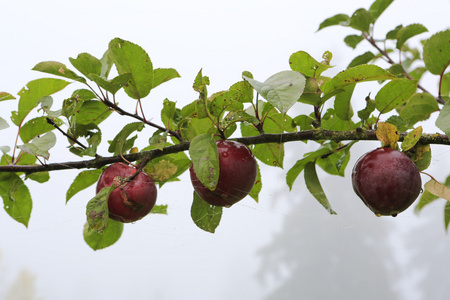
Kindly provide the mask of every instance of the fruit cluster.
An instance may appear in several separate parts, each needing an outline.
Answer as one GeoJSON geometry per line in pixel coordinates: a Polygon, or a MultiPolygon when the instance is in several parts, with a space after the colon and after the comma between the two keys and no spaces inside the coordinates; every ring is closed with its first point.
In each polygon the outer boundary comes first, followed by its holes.
{"type": "MultiPolygon", "coordinates": [[[[352,182],[355,193],[362,199],[366,206],[378,216],[387,215],[395,216],[409,207],[421,192],[421,178],[418,168],[406,154],[388,147],[381,147],[363,155],[355,164],[352,174],[352,182]]],[[[230,207],[248,195],[254,186],[257,175],[257,165],[254,155],[248,147],[235,141],[227,140],[216,141],[219,157],[219,178],[216,188],[212,190],[205,186],[198,178],[192,164],[190,168],[191,181],[195,191],[201,199],[214,206],[230,207]]],[[[97,193],[103,188],[114,184],[116,188],[110,193],[108,200],[109,218],[125,223],[137,221],[147,215],[155,205],[157,194],[155,183],[151,177],[142,171],[135,175],[136,169],[123,163],[114,163],[105,169],[99,179],[97,186],[97,193]]]]}
{"type": "MultiPolygon", "coordinates": [[[[202,199],[211,205],[229,207],[241,200],[249,194],[255,183],[257,172],[257,164],[254,156],[250,149],[243,144],[229,140],[216,142],[219,156],[219,176],[218,183],[215,189],[211,190],[204,186],[197,177],[191,165],[190,171],[191,181],[196,192],[202,199]]],[[[99,179],[97,186],[97,193],[103,188],[113,184],[117,187],[110,193],[108,200],[109,218],[125,223],[133,222],[141,219],[149,213],[155,205],[157,193],[155,183],[150,176],[141,171],[134,178],[130,179],[136,172],[135,168],[123,163],[114,163],[105,169],[99,179]]]]}

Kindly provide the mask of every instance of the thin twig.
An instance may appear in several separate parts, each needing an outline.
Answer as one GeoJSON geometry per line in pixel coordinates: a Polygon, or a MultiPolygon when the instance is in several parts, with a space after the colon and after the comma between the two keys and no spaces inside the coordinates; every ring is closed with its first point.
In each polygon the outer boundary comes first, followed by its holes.
{"type": "Polygon", "coordinates": [[[48,124],[52,125],[54,127],[61,133],[73,142],[80,146],[81,148],[86,149],[87,149],[87,147],[81,143],[75,138],[69,135],[62,130],[51,118],[47,117],[46,119],[48,124]]]}

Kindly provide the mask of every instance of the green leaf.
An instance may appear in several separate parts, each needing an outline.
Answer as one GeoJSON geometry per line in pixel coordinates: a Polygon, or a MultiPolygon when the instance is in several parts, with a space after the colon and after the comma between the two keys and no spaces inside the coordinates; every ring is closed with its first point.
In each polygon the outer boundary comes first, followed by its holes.
{"type": "Polygon", "coordinates": [[[414,36],[428,31],[426,27],[420,24],[412,24],[407,26],[400,29],[397,33],[397,39],[396,48],[400,50],[407,40],[414,36]]]}
{"type": "Polygon", "coordinates": [[[120,89],[126,85],[132,77],[132,73],[124,73],[120,75],[119,75],[111,80],[107,80],[100,76],[95,74],[91,74],[89,75],[89,79],[93,81],[99,85],[100,87],[113,94],[113,95],[117,93],[120,89]]]}
{"type": "Polygon", "coordinates": [[[354,123],[350,120],[342,120],[341,118],[337,117],[335,112],[334,109],[329,108],[323,116],[321,120],[321,128],[327,130],[331,130],[344,131],[351,130],[355,127],[354,123]]]}
{"type": "Polygon", "coordinates": [[[321,63],[317,61],[305,51],[299,51],[292,54],[289,59],[290,68],[294,71],[299,72],[306,76],[315,78],[319,77],[322,72],[332,67],[331,66],[321,63]]]}
{"type": "Polygon", "coordinates": [[[163,103],[163,107],[161,111],[161,119],[165,126],[169,129],[180,121],[181,117],[181,112],[180,110],[176,108],[176,103],[167,99],[165,99],[163,103]]]}
{"type": "Polygon", "coordinates": [[[189,148],[189,152],[193,165],[194,171],[201,183],[211,190],[215,189],[217,185],[219,176],[219,160],[217,146],[215,141],[212,135],[208,134],[202,134],[195,137],[192,141],[189,148]]]}
{"type": "Polygon", "coordinates": [[[26,179],[29,179],[35,181],[39,183],[43,183],[47,182],[50,178],[49,172],[35,172],[37,173],[32,173],[28,175],[26,175],[26,179]]]}
{"type": "Polygon", "coordinates": [[[82,83],[86,83],[86,79],[76,74],[76,73],[69,69],[63,64],[58,62],[52,61],[47,61],[39,63],[31,70],[33,70],[38,71],[71,79],[82,83]]]}
{"type": "Polygon", "coordinates": [[[450,96],[450,73],[447,73],[442,76],[441,89],[441,95],[446,96],[450,96]]]}
{"type": "Polygon", "coordinates": [[[267,165],[277,167],[283,168],[284,152],[284,145],[280,143],[266,143],[264,144],[260,144],[256,145],[252,151],[256,158],[267,165]]]}
{"type": "MultiPolygon", "coordinates": [[[[239,101],[243,103],[248,102],[252,103],[253,97],[253,88],[248,82],[244,80],[245,81],[240,81],[232,85],[229,90],[232,91],[238,91],[240,94],[239,101]]],[[[250,75],[252,74],[247,74],[250,75]]]]}
{"type": "Polygon", "coordinates": [[[206,96],[206,87],[210,84],[209,77],[205,76],[202,75],[202,69],[200,69],[194,81],[193,87],[194,91],[201,93],[204,93],[206,96]]]}
{"type": "Polygon", "coordinates": [[[254,186],[253,187],[249,194],[250,198],[251,196],[257,203],[259,200],[259,194],[262,188],[261,172],[260,171],[259,165],[257,165],[257,175],[254,186]]]}
{"type": "Polygon", "coordinates": [[[248,81],[262,97],[283,113],[287,112],[297,101],[300,97],[305,87],[306,78],[301,73],[293,71],[283,71],[269,77],[263,84],[253,79],[244,76],[244,79],[248,81]]]}
{"type": "Polygon", "coordinates": [[[115,37],[109,44],[109,49],[110,55],[117,69],[119,75],[126,73],[131,73],[132,76],[128,84],[124,89],[128,96],[134,99],[141,99],[145,97],[149,94],[153,84],[153,67],[150,58],[143,48],[137,45],[127,41],[115,37]]]}
{"type": "Polygon", "coordinates": [[[90,228],[101,234],[103,234],[108,225],[109,221],[108,199],[111,192],[115,189],[115,185],[113,183],[110,187],[105,187],[101,190],[87,203],[86,210],[87,221],[90,228]]]}
{"type": "Polygon", "coordinates": [[[406,102],[415,92],[417,89],[417,82],[413,80],[407,79],[396,79],[389,82],[380,89],[375,97],[376,109],[382,113],[386,113],[391,111],[391,110],[400,106],[406,102]]]}
{"type": "Polygon", "coordinates": [[[444,210],[444,224],[446,231],[448,231],[448,227],[450,222],[450,202],[446,202],[444,210]]]}
{"type": "Polygon", "coordinates": [[[362,120],[367,120],[375,109],[375,101],[368,96],[368,97],[365,98],[366,102],[366,107],[362,110],[358,111],[357,116],[362,120]]]}
{"type": "Polygon", "coordinates": [[[227,91],[225,92],[216,93],[209,98],[212,99],[210,105],[210,111],[211,115],[217,117],[221,115],[225,111],[243,111],[243,104],[239,100],[241,94],[237,91],[227,91]]]}
{"type": "Polygon", "coordinates": [[[113,64],[112,58],[111,58],[109,50],[106,50],[104,54],[100,60],[100,61],[102,65],[100,75],[103,78],[107,79],[108,77],[113,64]]]}
{"type": "Polygon", "coordinates": [[[315,160],[324,155],[331,153],[331,149],[324,147],[326,148],[321,148],[317,150],[314,152],[308,154],[302,159],[297,161],[291,169],[287,172],[286,179],[287,184],[291,190],[294,182],[298,176],[304,169],[307,163],[311,162],[315,162],[315,160]]]}
{"type": "Polygon", "coordinates": [[[375,56],[372,52],[368,51],[363,54],[356,57],[351,61],[347,68],[347,69],[350,68],[369,63],[371,61],[375,58],[375,56]]]}
{"type": "Polygon", "coordinates": [[[331,150],[335,152],[318,158],[317,157],[316,164],[319,166],[326,172],[330,174],[345,177],[345,169],[350,159],[350,149],[357,141],[353,141],[348,143],[344,149],[339,151],[337,149],[342,145],[333,142],[322,145],[325,147],[327,147],[331,150]]]}
{"type": "Polygon", "coordinates": [[[408,151],[412,153],[411,159],[416,165],[419,170],[419,171],[423,171],[428,168],[431,162],[431,148],[429,144],[424,145],[420,144],[416,144],[413,148],[408,151]]]}
{"type": "Polygon", "coordinates": [[[72,117],[72,122],[85,125],[92,123],[98,125],[108,117],[113,111],[113,110],[109,108],[100,101],[96,100],[88,100],[83,102],[81,106],[72,117]]]}
{"type": "Polygon", "coordinates": [[[345,70],[339,73],[335,76],[329,81],[322,86],[322,91],[325,95],[330,94],[336,93],[336,91],[341,89],[349,85],[361,82],[381,80],[386,80],[395,78],[395,76],[390,73],[382,68],[375,65],[360,65],[355,67],[345,70]]]}
{"type": "Polygon", "coordinates": [[[127,145],[127,147],[124,147],[125,143],[127,139],[132,133],[136,131],[140,132],[145,126],[146,125],[142,122],[133,122],[135,123],[130,123],[124,126],[124,127],[115,137],[111,143],[109,149],[108,147],[108,152],[112,153],[116,156],[125,153],[130,149],[131,149],[133,145],[127,145]]]}
{"type": "Polygon", "coordinates": [[[349,26],[357,30],[359,30],[363,32],[368,32],[370,28],[371,20],[372,19],[370,13],[365,9],[361,8],[357,10],[356,10],[351,17],[350,20],[349,26]]]}
{"type": "Polygon", "coordinates": [[[399,115],[402,119],[408,122],[412,125],[420,121],[427,120],[433,112],[438,111],[439,109],[436,99],[428,93],[416,93],[409,99],[404,107],[400,110],[399,115]]]}
{"type": "Polygon", "coordinates": [[[389,31],[386,35],[386,39],[389,40],[397,40],[397,35],[398,31],[402,29],[403,27],[403,25],[399,25],[394,29],[389,31]]]}
{"type": "Polygon", "coordinates": [[[0,117],[0,130],[5,129],[9,127],[9,124],[4,119],[0,117]]]}
{"type": "Polygon", "coordinates": [[[221,219],[223,207],[214,206],[209,204],[203,200],[194,192],[193,201],[191,208],[191,217],[194,223],[201,229],[208,232],[213,233],[219,224],[221,219]]]}
{"type": "Polygon", "coordinates": [[[42,78],[31,81],[18,93],[20,97],[18,108],[18,112],[14,112],[11,118],[14,124],[18,126],[22,123],[25,118],[30,112],[33,109],[40,103],[40,99],[45,96],[48,96],[61,90],[65,88],[69,83],[69,82],[60,79],[46,78],[42,78]]]}
{"type": "Polygon", "coordinates": [[[315,165],[316,165],[314,161],[306,163],[304,171],[305,182],[307,187],[310,192],[319,202],[331,214],[336,214],[336,212],[332,209],[330,204],[323,190],[317,175],[315,165]]]}
{"type": "Polygon", "coordinates": [[[423,130],[422,126],[419,126],[419,127],[408,133],[408,134],[403,141],[401,145],[402,150],[405,151],[406,151],[414,147],[419,140],[422,135],[423,130]]]}
{"type": "Polygon", "coordinates": [[[360,35],[349,35],[344,38],[344,43],[345,41],[346,45],[354,49],[355,49],[358,44],[363,40],[364,40],[364,37],[360,35]]]}
{"type": "Polygon", "coordinates": [[[73,92],[71,97],[65,100],[64,100],[62,109],[61,110],[61,115],[65,116],[66,118],[70,118],[71,116],[75,116],[79,111],[84,101],[94,99],[96,98],[95,94],[89,90],[83,89],[79,89],[81,90],[76,90],[73,92]]]}
{"type": "Polygon", "coordinates": [[[321,93],[319,82],[321,83],[323,79],[317,79],[313,77],[308,77],[306,81],[304,92],[298,100],[300,102],[316,106],[320,106],[326,100],[323,100],[320,96],[322,92],[321,93]]]}
{"type": "Polygon", "coordinates": [[[80,124],[76,124],[72,128],[68,130],[68,134],[79,140],[80,137],[84,137],[88,143],[87,148],[80,148],[80,145],[74,144],[72,140],[68,140],[71,145],[70,150],[73,153],[79,156],[95,156],[97,152],[97,148],[101,141],[102,134],[100,129],[96,124],[90,123],[86,125],[80,124]]]}
{"type": "Polygon", "coordinates": [[[4,154],[8,153],[11,149],[9,146],[0,146],[0,151],[4,154]]]}
{"type": "Polygon", "coordinates": [[[407,122],[397,115],[392,115],[385,121],[392,124],[397,127],[398,131],[406,131],[413,128],[414,127],[410,126],[408,122],[407,122]]]}
{"type": "Polygon", "coordinates": [[[167,211],[168,205],[155,205],[152,209],[150,213],[155,214],[162,214],[167,215],[167,211]]]}
{"type": "Polygon", "coordinates": [[[2,197],[5,211],[16,221],[25,225],[27,228],[31,214],[32,206],[32,201],[30,193],[27,187],[19,176],[13,173],[9,173],[5,175],[0,175],[0,196],[2,197]]]}
{"type": "Polygon", "coordinates": [[[10,94],[6,92],[0,92],[0,102],[3,101],[16,99],[15,97],[10,94]]]}
{"type": "MultiPolygon", "coordinates": [[[[47,132],[51,131],[56,128],[54,127],[47,122],[47,117],[37,117],[25,123],[20,130],[19,134],[22,141],[25,143],[29,142],[32,139],[47,132]]],[[[61,126],[63,123],[60,119],[56,118],[52,120],[56,125],[61,126]]]]}
{"type": "Polygon", "coordinates": [[[102,64],[100,60],[88,53],[82,53],[78,55],[76,59],[72,58],[69,58],[69,60],[74,67],[84,75],[84,76],[89,77],[90,74],[92,74],[100,76],[102,68],[102,64]]]}
{"type": "Polygon", "coordinates": [[[409,72],[410,76],[415,80],[419,81],[422,78],[423,74],[428,70],[424,67],[418,67],[413,70],[409,72]]]}
{"type": "Polygon", "coordinates": [[[96,169],[94,170],[86,170],[81,172],[77,175],[72,183],[66,193],[66,203],[76,194],[81,191],[91,186],[97,182],[102,172],[102,169],[96,169]]]}
{"type": "Polygon", "coordinates": [[[427,205],[440,198],[432,194],[426,190],[424,190],[417,204],[414,209],[414,212],[417,214],[427,205]]]}
{"type": "Polygon", "coordinates": [[[158,86],[163,83],[175,78],[180,77],[181,77],[178,72],[174,69],[170,68],[165,69],[161,68],[158,68],[154,70],[153,74],[153,78],[152,89],[158,86]]]}
{"type": "Polygon", "coordinates": [[[374,24],[379,17],[387,8],[394,0],[375,0],[372,4],[369,9],[369,12],[371,16],[371,23],[374,24]]]}
{"type": "Polygon", "coordinates": [[[349,121],[353,115],[353,110],[350,101],[356,84],[352,84],[354,85],[350,85],[343,88],[343,92],[339,93],[335,96],[334,107],[336,114],[340,119],[349,121]]]}
{"type": "Polygon", "coordinates": [[[450,63],[450,29],[439,32],[435,34],[425,41],[423,48],[423,59],[426,67],[432,74],[439,75],[443,73],[450,63]]]}
{"type": "Polygon", "coordinates": [[[338,14],[334,16],[329,18],[328,18],[322,22],[319,26],[318,31],[326,27],[333,26],[337,25],[348,26],[350,22],[350,18],[348,15],[344,14],[338,14]]]}
{"type": "Polygon", "coordinates": [[[205,103],[206,103],[207,99],[207,87],[210,83],[209,79],[207,76],[203,76],[202,73],[202,69],[200,69],[194,81],[193,86],[194,91],[198,92],[199,94],[199,99],[195,102],[196,116],[196,117],[200,119],[203,118],[207,118],[208,116],[205,103]]]}
{"type": "Polygon", "coordinates": [[[274,134],[288,132],[295,132],[296,130],[295,124],[293,121],[291,117],[285,114],[279,113],[274,110],[272,110],[267,116],[264,123],[264,128],[265,133],[269,133],[274,134]]]}
{"type": "Polygon", "coordinates": [[[181,129],[181,133],[184,139],[190,140],[194,139],[197,135],[209,133],[208,132],[215,126],[209,118],[197,119],[199,118],[192,118],[187,121],[181,129]]]}
{"type": "Polygon", "coordinates": [[[300,127],[300,131],[311,130],[315,129],[314,128],[312,125],[312,121],[313,123],[314,119],[312,116],[304,115],[300,115],[296,117],[293,120],[296,125],[300,127]]]}
{"type": "Polygon", "coordinates": [[[118,241],[122,234],[124,225],[123,223],[110,219],[108,225],[104,230],[103,234],[99,233],[90,227],[88,223],[85,224],[83,232],[84,239],[87,244],[91,248],[95,251],[98,250],[103,249],[112,245],[118,241]]]}
{"type": "Polygon", "coordinates": [[[49,132],[44,135],[43,136],[34,138],[30,143],[27,143],[23,145],[18,145],[17,147],[21,149],[23,151],[30,154],[43,157],[47,160],[48,160],[50,155],[48,151],[53,147],[55,146],[56,142],[56,137],[54,133],[53,132],[49,132]]]}
{"type": "Polygon", "coordinates": [[[447,136],[450,136],[450,101],[447,101],[441,110],[438,117],[436,121],[436,126],[442,130],[447,136]]]}
{"type": "Polygon", "coordinates": [[[158,131],[153,134],[153,135],[149,140],[149,145],[153,147],[154,148],[161,150],[166,146],[168,131],[166,131],[162,133],[158,131]]]}

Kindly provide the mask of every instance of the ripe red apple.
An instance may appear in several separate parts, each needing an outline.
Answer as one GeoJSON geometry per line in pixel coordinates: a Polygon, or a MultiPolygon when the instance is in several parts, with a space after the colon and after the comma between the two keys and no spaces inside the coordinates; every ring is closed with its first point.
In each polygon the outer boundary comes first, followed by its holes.
{"type": "Polygon", "coordinates": [[[257,164],[253,154],[247,146],[239,142],[228,140],[215,141],[218,147],[219,161],[219,174],[218,183],[214,191],[210,190],[202,184],[195,174],[192,164],[190,170],[191,181],[196,192],[202,199],[212,205],[229,207],[247,196],[255,184],[257,173],[257,164]]]}
{"type": "Polygon", "coordinates": [[[421,177],[418,169],[411,159],[405,154],[399,151],[386,147],[382,147],[374,150],[365,154],[359,159],[354,167],[352,174],[352,183],[355,192],[372,211],[377,215],[391,215],[395,217],[397,214],[405,210],[412,204],[419,194],[421,190],[421,177]]]}
{"type": "Polygon", "coordinates": [[[111,193],[108,199],[109,218],[125,223],[133,222],[141,219],[151,211],[155,204],[157,196],[157,190],[153,179],[143,172],[140,172],[132,181],[128,182],[127,179],[136,172],[135,168],[123,163],[114,163],[106,168],[102,173],[98,181],[96,190],[97,194],[104,187],[110,186],[114,183],[117,187],[111,193]]]}

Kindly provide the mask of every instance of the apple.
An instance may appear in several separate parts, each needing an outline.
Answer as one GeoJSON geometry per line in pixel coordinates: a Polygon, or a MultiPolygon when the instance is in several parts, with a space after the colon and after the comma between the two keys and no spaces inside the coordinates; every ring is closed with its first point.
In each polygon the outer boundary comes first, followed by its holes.
{"type": "Polygon", "coordinates": [[[226,140],[216,141],[219,157],[219,175],[217,187],[212,191],[202,184],[196,175],[193,166],[190,167],[190,173],[191,181],[195,191],[203,200],[212,205],[219,206],[229,207],[241,200],[248,195],[254,186],[257,174],[257,164],[254,156],[250,149],[245,145],[236,141],[226,140]]]}
{"type": "Polygon", "coordinates": [[[363,201],[377,216],[386,215],[390,215],[394,217],[399,213],[407,209],[415,200],[421,191],[421,177],[418,169],[411,159],[405,153],[386,147],[382,147],[374,150],[363,155],[356,163],[352,172],[352,183],[355,192],[363,201]]]}
{"type": "Polygon", "coordinates": [[[127,179],[136,172],[135,168],[123,163],[114,163],[106,168],[102,173],[98,181],[96,190],[97,194],[104,187],[110,186],[114,183],[117,187],[110,194],[108,200],[109,217],[114,220],[125,223],[134,222],[143,218],[151,211],[155,204],[157,196],[157,190],[153,179],[143,172],[140,172],[131,182],[127,179]]]}

